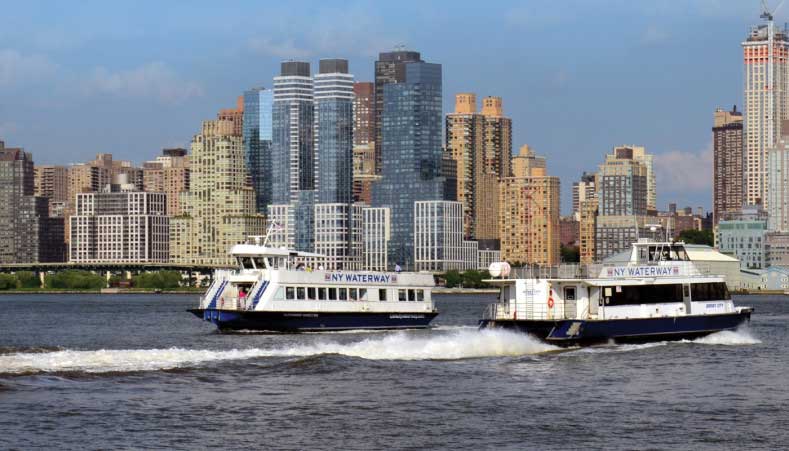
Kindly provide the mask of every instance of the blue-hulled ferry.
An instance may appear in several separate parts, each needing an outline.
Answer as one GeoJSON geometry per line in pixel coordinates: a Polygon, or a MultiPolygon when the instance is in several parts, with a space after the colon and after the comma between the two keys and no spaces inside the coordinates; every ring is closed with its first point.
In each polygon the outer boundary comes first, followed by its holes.
{"type": "Polygon", "coordinates": [[[749,307],[736,307],[732,301],[723,276],[707,274],[689,259],[682,242],[643,242],[633,243],[629,261],[624,264],[572,265],[550,268],[518,268],[511,270],[506,263],[494,263],[490,269],[494,279],[486,281],[500,287],[499,301],[489,306],[479,323],[481,328],[505,328],[525,332],[548,342],[561,345],[591,344],[605,342],[636,342],[690,339],[725,330],[733,330],[749,320],[753,309],[749,307]]]}
{"type": "Polygon", "coordinates": [[[241,244],[233,246],[231,254],[239,264],[236,270],[216,270],[212,284],[201,298],[198,308],[188,310],[198,317],[215,324],[220,331],[264,331],[287,332],[326,331],[361,329],[398,329],[425,328],[438,314],[432,301],[433,277],[430,273],[323,270],[325,259],[322,255],[266,246],[262,244],[241,244]]]}

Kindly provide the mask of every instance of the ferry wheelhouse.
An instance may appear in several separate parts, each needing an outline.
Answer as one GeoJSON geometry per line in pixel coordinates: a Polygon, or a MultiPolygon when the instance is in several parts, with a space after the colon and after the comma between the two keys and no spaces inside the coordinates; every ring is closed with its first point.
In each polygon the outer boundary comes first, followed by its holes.
{"type": "Polygon", "coordinates": [[[689,260],[683,242],[633,242],[629,260],[623,264],[571,265],[549,268],[516,268],[510,273],[508,265],[499,263],[491,264],[491,273],[496,279],[486,281],[500,287],[499,301],[489,306],[479,323],[481,328],[504,328],[518,330],[555,344],[568,345],[604,342],[634,342],[691,339],[724,330],[733,330],[749,320],[753,308],[734,306],[723,276],[711,275],[689,260]]]}
{"type": "Polygon", "coordinates": [[[332,271],[323,269],[321,255],[256,244],[242,244],[232,247],[231,254],[239,264],[236,270],[216,270],[212,283],[196,308],[189,310],[198,317],[215,324],[220,331],[235,331],[240,330],[290,332],[362,329],[392,329],[425,328],[438,313],[432,301],[433,275],[425,273],[392,272],[332,271]]]}

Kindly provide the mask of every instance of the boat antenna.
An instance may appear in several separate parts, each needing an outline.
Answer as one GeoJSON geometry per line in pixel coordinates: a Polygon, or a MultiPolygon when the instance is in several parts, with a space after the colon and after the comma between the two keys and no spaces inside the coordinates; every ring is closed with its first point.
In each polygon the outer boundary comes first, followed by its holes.
{"type": "Polygon", "coordinates": [[[277,222],[272,220],[269,226],[264,239],[263,245],[264,247],[268,244],[270,237],[271,233],[276,225],[278,229],[279,228],[281,227],[276,223],[277,222]]]}

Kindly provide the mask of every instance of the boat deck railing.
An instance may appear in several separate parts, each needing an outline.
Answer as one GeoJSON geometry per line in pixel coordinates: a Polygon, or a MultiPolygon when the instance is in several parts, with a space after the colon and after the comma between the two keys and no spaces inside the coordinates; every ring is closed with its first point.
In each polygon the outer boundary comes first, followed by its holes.
{"type": "Polygon", "coordinates": [[[515,267],[511,268],[509,275],[504,278],[511,279],[575,279],[598,278],[615,278],[648,277],[650,273],[643,271],[636,273],[631,273],[629,269],[659,268],[674,267],[677,272],[669,275],[686,276],[720,275],[713,272],[712,266],[702,262],[680,261],[668,261],[648,264],[636,263],[606,263],[584,264],[565,264],[550,266],[536,266],[538,265],[515,267]],[[614,267],[620,271],[614,271],[614,267]]]}
{"type": "Polygon", "coordinates": [[[539,320],[552,320],[577,319],[571,316],[563,308],[559,308],[558,304],[551,308],[544,306],[537,307],[534,302],[520,302],[518,303],[493,303],[486,306],[482,313],[482,320],[516,320],[520,319],[539,320]]]}

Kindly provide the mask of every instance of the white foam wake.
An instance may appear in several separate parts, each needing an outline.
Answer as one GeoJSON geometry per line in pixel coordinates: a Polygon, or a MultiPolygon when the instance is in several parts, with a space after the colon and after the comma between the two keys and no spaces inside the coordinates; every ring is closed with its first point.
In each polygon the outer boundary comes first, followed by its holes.
{"type": "Polygon", "coordinates": [[[316,345],[310,349],[310,354],[338,354],[375,360],[451,360],[473,358],[529,355],[559,349],[527,335],[503,330],[483,329],[485,330],[459,330],[452,333],[423,335],[410,335],[401,333],[375,339],[369,339],[350,344],[329,343],[316,345]]]}
{"type": "Polygon", "coordinates": [[[268,357],[308,356],[326,354],[338,354],[372,360],[448,360],[502,356],[516,356],[534,354],[558,349],[526,335],[502,330],[463,330],[451,333],[418,335],[405,333],[398,333],[351,343],[324,342],[281,349],[262,349],[258,348],[220,351],[177,348],[164,349],[79,351],[69,350],[44,353],[19,353],[0,356],[0,374],[9,374],[76,371],[92,373],[150,371],[197,366],[210,362],[268,357]]]}
{"type": "Polygon", "coordinates": [[[691,340],[665,341],[661,341],[637,344],[611,344],[600,346],[595,346],[576,349],[571,355],[581,353],[600,353],[637,351],[652,348],[675,344],[688,344],[693,343],[698,344],[731,346],[750,345],[762,343],[760,339],[753,337],[748,329],[739,329],[735,331],[721,331],[706,336],[691,340]]]}
{"type": "Polygon", "coordinates": [[[713,345],[726,345],[730,346],[743,345],[750,345],[763,343],[759,339],[752,336],[747,329],[741,329],[734,331],[723,331],[714,333],[707,336],[696,339],[691,342],[695,343],[713,345]]]}

